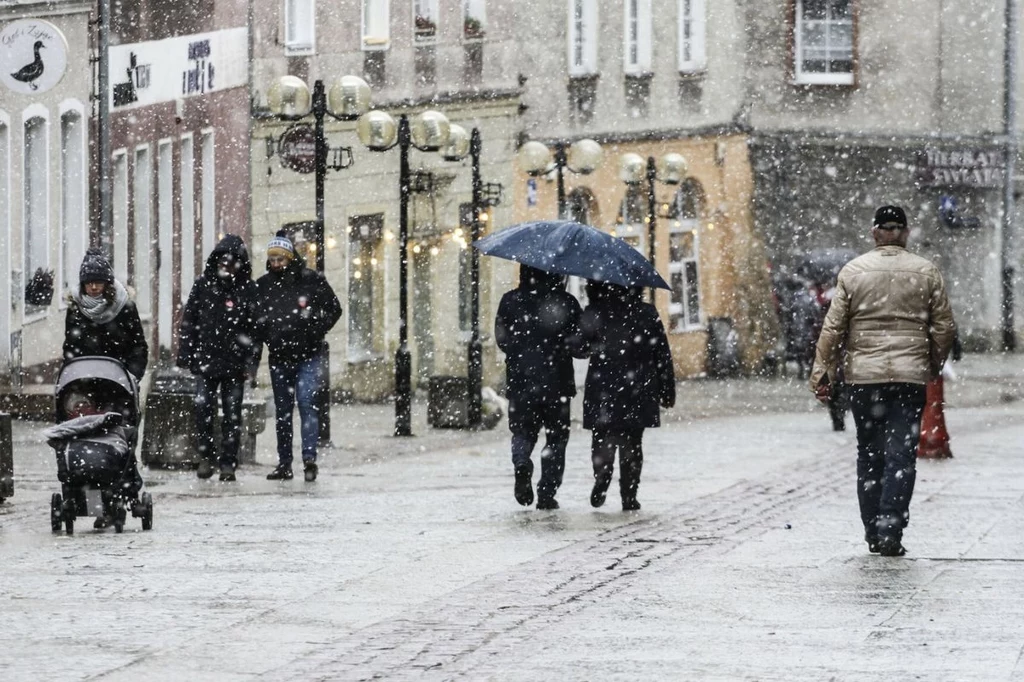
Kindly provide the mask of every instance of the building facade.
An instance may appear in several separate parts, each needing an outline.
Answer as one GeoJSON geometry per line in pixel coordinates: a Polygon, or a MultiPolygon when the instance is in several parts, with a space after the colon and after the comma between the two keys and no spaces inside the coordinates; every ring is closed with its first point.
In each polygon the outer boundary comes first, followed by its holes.
{"type": "Polygon", "coordinates": [[[6,390],[20,391],[22,387],[50,381],[61,353],[67,287],[78,285],[78,267],[88,242],[89,164],[92,77],[90,67],[90,3],[67,0],[47,2],[0,2],[0,170],[0,382],[6,390]]]}
{"type": "MultiPolygon", "coordinates": [[[[480,132],[482,143],[482,181],[510,188],[513,157],[520,129],[519,86],[514,63],[504,61],[514,54],[514,5],[480,0],[428,0],[421,2],[349,0],[328,3],[311,0],[255,0],[253,15],[253,96],[252,179],[253,250],[257,264],[264,262],[265,244],[275,232],[283,228],[311,246],[316,215],[314,174],[290,169],[279,154],[281,137],[297,122],[276,119],[268,109],[268,90],[282,75],[298,76],[312,89],[318,79],[328,87],[349,73],[364,78],[372,88],[373,107],[412,117],[429,108],[443,111],[451,122],[480,132]]],[[[399,150],[377,153],[359,145],[355,123],[327,118],[325,128],[331,154],[351,155],[349,168],[328,171],[325,183],[325,274],[343,305],[345,315],[329,335],[331,383],[336,396],[365,400],[382,400],[394,391],[394,357],[399,337],[399,150]]],[[[445,162],[438,154],[412,150],[409,163],[415,180],[410,204],[409,333],[415,384],[425,386],[432,375],[466,376],[469,334],[469,225],[472,219],[470,162],[445,162]]],[[[483,333],[485,384],[493,384],[504,377],[490,331],[498,300],[514,277],[513,265],[482,259],[480,320],[483,333]]],[[[507,199],[484,214],[486,231],[510,224],[512,210],[507,199]]],[[[316,253],[306,250],[311,266],[316,253]]]]}

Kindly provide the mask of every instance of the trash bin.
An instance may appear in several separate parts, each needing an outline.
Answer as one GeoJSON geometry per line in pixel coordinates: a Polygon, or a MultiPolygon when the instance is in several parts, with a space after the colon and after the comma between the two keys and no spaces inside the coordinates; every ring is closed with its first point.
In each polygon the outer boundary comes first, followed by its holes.
{"type": "MultiPolygon", "coordinates": [[[[196,381],[195,376],[176,369],[165,369],[156,375],[146,401],[142,445],[140,459],[145,466],[168,468],[188,468],[198,466],[198,451],[194,424],[196,381]]],[[[264,430],[267,411],[265,402],[246,398],[243,402],[239,458],[239,464],[255,464],[256,436],[264,430]]],[[[219,410],[214,422],[214,446],[219,447],[220,442],[221,414],[219,410]]]]}
{"type": "Polygon", "coordinates": [[[711,317],[708,323],[707,352],[707,376],[714,378],[723,378],[736,376],[740,371],[739,340],[738,335],[734,328],[732,319],[728,317],[711,317]]]}
{"type": "Polygon", "coordinates": [[[428,401],[428,424],[435,428],[465,428],[469,427],[468,414],[468,397],[469,393],[468,378],[455,376],[434,376],[429,378],[428,401]]]}
{"type": "Polygon", "coordinates": [[[0,413],[0,501],[13,496],[14,492],[13,475],[13,445],[11,419],[10,413],[0,413]]]}

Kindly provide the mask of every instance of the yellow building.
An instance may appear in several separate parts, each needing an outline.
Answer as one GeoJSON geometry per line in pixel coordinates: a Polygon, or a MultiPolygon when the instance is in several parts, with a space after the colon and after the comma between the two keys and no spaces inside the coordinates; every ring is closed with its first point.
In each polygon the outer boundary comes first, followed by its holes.
{"type": "MultiPolygon", "coordinates": [[[[656,304],[667,330],[679,378],[740,371],[757,372],[775,347],[778,331],[767,260],[762,240],[754,225],[751,205],[753,181],[745,134],[635,141],[602,140],[603,162],[588,176],[564,171],[568,217],[585,222],[627,240],[646,255],[649,251],[647,222],[648,184],[628,185],[621,180],[619,158],[628,153],[659,158],[670,152],[684,155],[688,167],[685,180],[677,186],[656,182],[655,266],[672,287],[672,291],[658,290],[656,304]],[[709,346],[727,349],[709,359],[709,346]],[[730,367],[729,345],[736,351],[730,367]]],[[[558,214],[557,175],[555,171],[537,178],[518,170],[515,180],[514,209],[517,222],[552,218],[558,214]]]]}

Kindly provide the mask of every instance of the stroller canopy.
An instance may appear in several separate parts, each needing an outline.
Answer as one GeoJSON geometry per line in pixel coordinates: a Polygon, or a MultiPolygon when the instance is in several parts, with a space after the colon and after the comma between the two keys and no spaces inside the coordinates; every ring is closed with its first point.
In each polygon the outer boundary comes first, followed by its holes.
{"type": "Polygon", "coordinates": [[[68,360],[61,369],[55,387],[55,395],[56,409],[60,419],[65,419],[63,399],[68,391],[84,384],[99,385],[109,392],[107,396],[131,412],[125,415],[135,426],[139,419],[139,396],[137,383],[122,363],[115,359],[103,356],[84,356],[68,360]]]}

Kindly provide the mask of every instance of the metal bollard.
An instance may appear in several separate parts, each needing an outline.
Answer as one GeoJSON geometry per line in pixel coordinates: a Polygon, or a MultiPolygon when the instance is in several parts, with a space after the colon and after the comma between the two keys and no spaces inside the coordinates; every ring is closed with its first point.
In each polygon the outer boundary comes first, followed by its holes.
{"type": "Polygon", "coordinates": [[[0,413],[0,501],[7,497],[11,497],[14,493],[13,474],[13,447],[11,415],[7,413],[0,413]]]}

